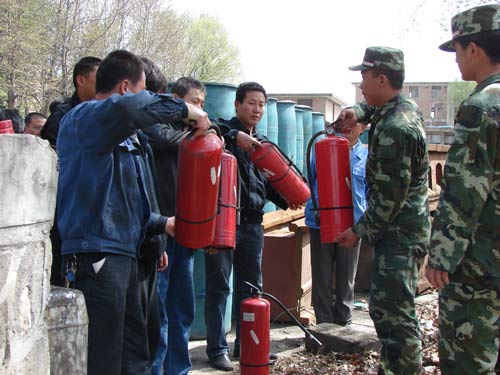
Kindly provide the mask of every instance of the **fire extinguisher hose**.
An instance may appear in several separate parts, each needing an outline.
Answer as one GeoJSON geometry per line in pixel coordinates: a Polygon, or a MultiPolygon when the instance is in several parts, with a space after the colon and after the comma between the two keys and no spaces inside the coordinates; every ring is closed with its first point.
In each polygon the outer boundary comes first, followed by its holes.
{"type": "Polygon", "coordinates": [[[263,292],[257,287],[249,282],[245,281],[243,282],[250,287],[252,294],[257,293],[255,294],[262,295],[268,297],[273,301],[277,303],[283,310],[295,323],[305,334],[309,338],[316,342],[320,347],[324,345],[310,332],[300,322],[296,317],[291,314],[283,303],[271,294],[263,292]]]}

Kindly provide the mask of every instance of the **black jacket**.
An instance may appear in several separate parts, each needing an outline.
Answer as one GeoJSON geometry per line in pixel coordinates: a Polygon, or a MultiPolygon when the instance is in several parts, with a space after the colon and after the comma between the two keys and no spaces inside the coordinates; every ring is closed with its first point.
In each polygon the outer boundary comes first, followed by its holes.
{"type": "Polygon", "coordinates": [[[57,106],[53,113],[51,113],[41,131],[41,138],[48,140],[51,146],[55,149],[59,131],[59,126],[62,119],[64,115],[79,104],[82,103],[75,90],[73,95],[62,103],[57,106]]]}
{"type": "MultiPolygon", "coordinates": [[[[236,136],[239,131],[249,134],[249,132],[241,122],[235,116],[231,120],[227,121],[220,119],[212,122],[218,125],[225,140],[227,150],[231,152],[237,159],[241,182],[241,194],[240,202],[241,214],[240,219],[241,223],[247,223],[256,224],[262,222],[264,204],[266,203],[266,199],[270,200],[283,210],[289,208],[286,202],[267,180],[263,174],[259,171],[251,161],[249,153],[239,148],[236,144],[236,136]]],[[[265,138],[259,137],[255,129],[253,135],[262,140],[265,138]]]]}
{"type": "MultiPolygon", "coordinates": [[[[143,166],[145,173],[145,186],[152,212],[160,213],[160,208],[158,202],[159,188],[157,182],[153,152],[148,142],[148,138],[142,130],[137,130],[137,139],[139,143],[144,162],[143,166]]],[[[159,258],[166,249],[167,243],[165,234],[155,234],[146,232],[146,236],[140,247],[139,254],[139,258],[144,261],[149,262],[158,260],[159,258]]]]}
{"type": "Polygon", "coordinates": [[[171,216],[175,215],[176,190],[177,186],[177,169],[178,151],[180,142],[187,132],[184,129],[183,123],[171,124],[169,129],[158,127],[145,130],[154,153],[156,172],[158,177],[159,195],[159,205],[161,214],[167,216],[171,216]]]}

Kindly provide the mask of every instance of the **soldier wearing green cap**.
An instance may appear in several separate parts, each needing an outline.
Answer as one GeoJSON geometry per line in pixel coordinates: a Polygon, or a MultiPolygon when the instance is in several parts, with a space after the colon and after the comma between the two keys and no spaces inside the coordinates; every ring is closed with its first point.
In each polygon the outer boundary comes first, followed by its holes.
{"type": "Polygon", "coordinates": [[[427,146],[422,116],[415,102],[401,94],[404,77],[404,56],[401,50],[385,47],[368,47],[361,64],[349,68],[362,72],[361,88],[365,101],[343,111],[340,115],[344,126],[353,126],[356,122],[371,123],[368,159],[366,169],[366,177],[368,185],[368,206],[363,216],[354,226],[337,237],[340,246],[349,247],[360,238],[374,246],[374,254],[369,310],[382,347],[378,374],[416,375],[422,372],[422,348],[414,302],[418,281],[418,270],[429,247],[430,227],[427,192],[429,163],[427,146]]]}
{"type": "Polygon", "coordinates": [[[439,352],[441,373],[445,375],[458,374],[493,374],[499,346],[500,308],[500,6],[495,4],[476,7],[455,15],[451,22],[453,38],[439,47],[443,50],[455,52],[458,66],[464,80],[478,82],[473,92],[459,107],[455,121],[453,141],[448,153],[445,167],[441,194],[432,227],[431,246],[426,276],[433,286],[439,288],[440,324],[439,352]]]}

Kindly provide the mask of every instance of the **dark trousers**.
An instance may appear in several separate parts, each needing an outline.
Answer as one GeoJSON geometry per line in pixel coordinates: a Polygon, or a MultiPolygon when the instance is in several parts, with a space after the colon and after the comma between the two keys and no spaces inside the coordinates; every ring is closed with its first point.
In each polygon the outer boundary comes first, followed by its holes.
{"type": "Polygon", "coordinates": [[[147,339],[150,359],[154,359],[160,340],[160,316],[159,303],[157,289],[157,261],[147,261],[139,260],[138,265],[138,274],[140,293],[140,298],[143,311],[147,326],[147,339]]]}
{"type": "Polygon", "coordinates": [[[262,275],[261,264],[264,239],[262,225],[258,224],[240,224],[237,229],[237,242],[235,251],[221,251],[213,255],[205,254],[206,280],[205,320],[207,331],[207,356],[212,358],[221,354],[228,353],[229,349],[226,339],[224,327],[224,320],[227,300],[230,290],[229,283],[232,265],[234,269],[233,316],[236,320],[236,329],[235,352],[239,352],[239,320],[240,302],[250,296],[250,289],[243,281],[247,281],[262,288],[262,275]]]}
{"type": "Polygon", "coordinates": [[[312,302],[316,318],[316,323],[334,323],[343,325],[350,322],[352,318],[352,311],[354,299],[354,285],[360,249],[360,242],[354,248],[343,248],[334,243],[324,244],[320,243],[320,233],[319,229],[310,228],[311,261],[312,273],[312,302]],[[335,271],[335,291],[333,291],[332,286],[334,273],[335,271]]]}
{"type": "MultiPolygon", "coordinates": [[[[77,269],[74,287],[82,291],[84,295],[89,319],[88,356],[88,375],[147,375],[151,374],[150,367],[148,340],[145,313],[141,299],[143,295],[141,291],[138,276],[138,264],[136,259],[126,256],[107,253],[86,253],[77,255],[77,269]]],[[[72,257],[66,256],[64,262],[72,257]]]]}

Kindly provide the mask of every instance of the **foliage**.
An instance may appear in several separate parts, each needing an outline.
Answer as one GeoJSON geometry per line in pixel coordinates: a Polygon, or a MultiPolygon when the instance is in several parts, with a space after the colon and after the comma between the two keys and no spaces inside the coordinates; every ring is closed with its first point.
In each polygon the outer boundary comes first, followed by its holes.
{"type": "Polygon", "coordinates": [[[46,113],[52,100],[69,96],[73,92],[72,74],[73,66],[81,57],[89,55],[103,57],[114,49],[127,49],[139,55],[148,57],[156,62],[168,78],[175,79],[183,75],[192,75],[202,80],[234,82],[239,78],[239,53],[230,40],[224,27],[217,19],[205,15],[194,17],[177,13],[161,0],[0,0],[0,107],[19,108],[24,112],[36,110],[46,113]]]}
{"type": "Polygon", "coordinates": [[[472,92],[476,86],[476,82],[470,81],[455,81],[449,83],[448,88],[448,107],[452,111],[451,118],[454,118],[459,106],[472,92]]]}

